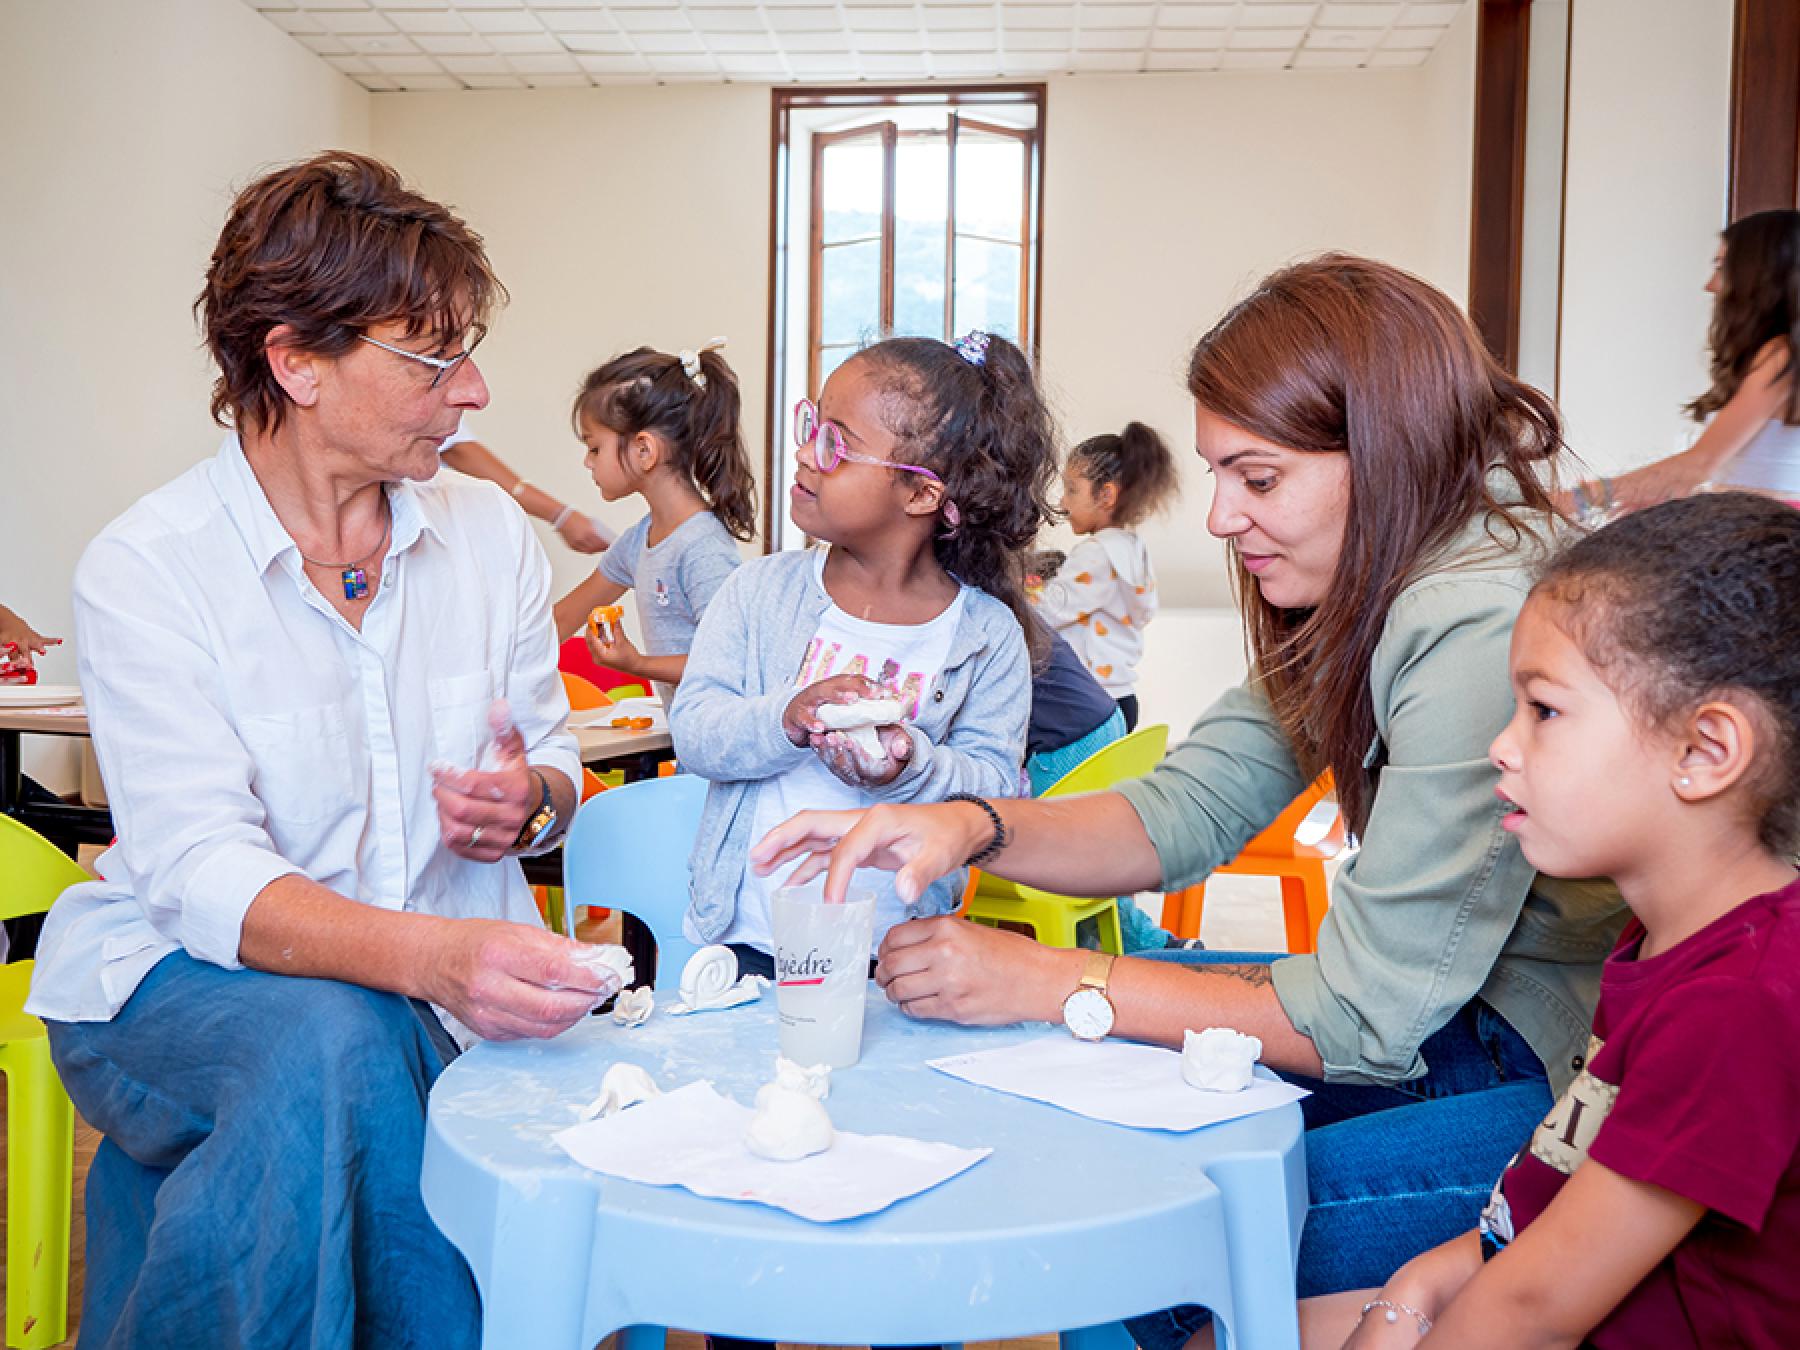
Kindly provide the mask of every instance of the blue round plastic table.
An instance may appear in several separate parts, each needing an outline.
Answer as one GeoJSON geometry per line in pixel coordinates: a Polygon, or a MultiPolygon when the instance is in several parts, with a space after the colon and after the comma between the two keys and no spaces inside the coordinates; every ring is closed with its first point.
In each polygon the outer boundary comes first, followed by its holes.
{"type": "Polygon", "coordinates": [[[1130,1345],[1118,1319],[1188,1302],[1214,1308],[1224,1346],[1297,1350],[1294,1269],[1306,1201],[1302,1117],[1298,1105],[1185,1134],[1117,1127],[966,1083],[927,1067],[926,1060],[1047,1035],[1044,1023],[985,1030],[908,1020],[871,985],[861,1063],[833,1074],[828,1107],[838,1128],[993,1148],[991,1156],[940,1186],[865,1218],[820,1225],[759,1204],[735,1203],[606,1177],[577,1165],[552,1140],[596,1094],[605,1069],[618,1059],[642,1064],[666,1091],[701,1077],[746,1105],[772,1072],[777,1040],[773,993],[739,1009],[653,1019],[632,1030],[595,1016],[550,1042],[483,1043],[451,1064],[432,1090],[421,1183],[429,1213],[471,1264],[484,1304],[483,1346],[586,1350],[623,1329],[627,1350],[658,1344],[665,1326],[774,1341],[887,1346],[953,1343],[1055,1332],[1081,1350],[1130,1345]]]}

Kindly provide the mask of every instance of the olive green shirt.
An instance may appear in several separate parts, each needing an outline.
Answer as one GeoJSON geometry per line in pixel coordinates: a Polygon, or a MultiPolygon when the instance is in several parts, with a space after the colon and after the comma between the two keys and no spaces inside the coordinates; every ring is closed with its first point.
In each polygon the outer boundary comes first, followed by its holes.
{"type": "MultiPolygon", "coordinates": [[[[1329,1081],[1392,1085],[1427,1073],[1421,1044],[1477,995],[1518,1031],[1542,1060],[1557,1093],[1577,1071],[1598,995],[1600,970],[1626,915],[1611,882],[1557,880],[1537,873],[1502,824],[1488,745],[1513,715],[1508,659],[1511,631],[1543,547],[1493,515],[1493,536],[1480,521],[1470,526],[1403,590],[1388,613],[1369,676],[1378,733],[1365,761],[1378,776],[1362,846],[1340,866],[1314,954],[1279,958],[1272,967],[1273,988],[1294,1026],[1313,1040],[1329,1081]]],[[[1137,811],[1159,856],[1165,891],[1191,886],[1231,859],[1306,786],[1287,737],[1253,677],[1218,700],[1156,771],[1118,789],[1137,811]]]]}

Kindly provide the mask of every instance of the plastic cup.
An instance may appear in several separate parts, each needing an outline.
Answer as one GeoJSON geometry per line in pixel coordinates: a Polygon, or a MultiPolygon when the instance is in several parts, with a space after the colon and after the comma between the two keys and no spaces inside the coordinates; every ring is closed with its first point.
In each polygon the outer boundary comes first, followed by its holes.
{"type": "Polygon", "coordinates": [[[853,887],[845,904],[824,903],[821,881],[811,885],[779,889],[771,900],[780,1052],[786,1058],[804,1066],[823,1064],[835,1069],[853,1065],[859,1060],[867,992],[869,955],[875,914],[874,892],[853,887]]]}

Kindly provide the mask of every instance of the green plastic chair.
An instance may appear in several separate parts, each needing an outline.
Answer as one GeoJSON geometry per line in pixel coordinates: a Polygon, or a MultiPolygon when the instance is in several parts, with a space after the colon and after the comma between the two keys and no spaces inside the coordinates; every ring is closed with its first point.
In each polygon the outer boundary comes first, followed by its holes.
{"type": "MultiPolygon", "coordinates": [[[[7,1220],[5,1345],[23,1350],[41,1350],[66,1339],[73,1158],[73,1108],[53,1068],[44,1023],[23,1011],[34,963],[25,959],[0,966],[0,1072],[7,1079],[7,1220]]],[[[0,920],[45,912],[67,887],[90,879],[86,872],[46,840],[10,818],[0,814],[0,920]]]]}
{"type": "MultiPolygon", "coordinates": [[[[973,870],[963,913],[972,921],[994,926],[1024,926],[1043,945],[1066,948],[1076,947],[1078,924],[1090,918],[1098,920],[1101,950],[1119,955],[1123,950],[1116,896],[1089,898],[1060,895],[973,870]]],[[[1169,728],[1160,724],[1144,727],[1101,748],[1046,789],[1042,798],[1063,797],[1111,789],[1124,781],[1143,776],[1159,763],[1166,752],[1169,728]]]]}

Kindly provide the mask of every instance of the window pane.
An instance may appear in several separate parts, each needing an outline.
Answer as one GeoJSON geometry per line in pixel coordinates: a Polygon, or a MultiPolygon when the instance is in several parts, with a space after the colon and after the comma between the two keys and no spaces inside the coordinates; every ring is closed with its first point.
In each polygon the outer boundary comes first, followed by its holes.
{"type": "Polygon", "coordinates": [[[1016,241],[1021,239],[1026,146],[1020,141],[965,130],[960,132],[957,143],[956,188],[957,231],[1016,241]]]}
{"type": "Polygon", "coordinates": [[[895,269],[893,330],[896,334],[944,337],[945,240],[948,199],[948,148],[945,136],[902,136],[897,145],[895,269]]]}
{"type": "Polygon", "coordinates": [[[879,240],[826,247],[821,254],[821,345],[853,343],[878,332],[880,322],[880,274],[881,252],[879,240]]]}
{"type": "Polygon", "coordinates": [[[954,331],[958,336],[976,329],[997,334],[1017,343],[1019,336],[1020,278],[1020,246],[958,236],[955,245],[955,272],[954,331]]]}
{"type": "Polygon", "coordinates": [[[822,238],[826,242],[879,235],[880,230],[883,190],[883,151],[879,134],[873,134],[867,139],[828,144],[822,154],[822,238]]]}

